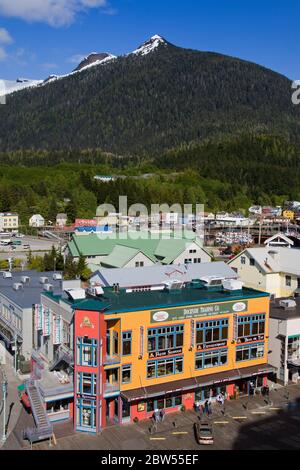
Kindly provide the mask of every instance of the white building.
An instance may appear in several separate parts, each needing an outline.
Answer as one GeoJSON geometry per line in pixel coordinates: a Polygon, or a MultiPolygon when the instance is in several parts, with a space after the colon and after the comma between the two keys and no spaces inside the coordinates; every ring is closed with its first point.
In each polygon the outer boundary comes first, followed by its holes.
{"type": "Polygon", "coordinates": [[[45,219],[41,216],[43,215],[38,214],[33,214],[29,220],[29,225],[30,227],[34,227],[38,228],[39,227],[43,227],[45,224],[45,219]]]}

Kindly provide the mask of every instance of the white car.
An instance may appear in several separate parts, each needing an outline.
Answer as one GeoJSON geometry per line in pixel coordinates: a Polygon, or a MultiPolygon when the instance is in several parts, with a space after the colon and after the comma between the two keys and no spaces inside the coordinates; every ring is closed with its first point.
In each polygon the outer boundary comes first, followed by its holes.
{"type": "Polygon", "coordinates": [[[26,236],[23,234],[19,234],[19,233],[15,235],[17,239],[18,238],[23,238],[26,236]]]}

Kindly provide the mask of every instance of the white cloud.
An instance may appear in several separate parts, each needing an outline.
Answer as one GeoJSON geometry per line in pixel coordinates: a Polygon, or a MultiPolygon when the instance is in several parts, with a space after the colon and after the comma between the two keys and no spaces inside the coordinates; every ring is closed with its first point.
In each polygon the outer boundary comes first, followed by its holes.
{"type": "Polygon", "coordinates": [[[107,0],[0,0],[0,14],[9,17],[16,17],[31,22],[44,22],[49,24],[54,27],[59,27],[71,24],[75,19],[77,13],[92,8],[96,8],[107,7],[107,0]]]}
{"type": "Polygon", "coordinates": [[[13,40],[9,32],[4,28],[0,28],[0,44],[3,44],[7,45],[12,43],[13,41],[13,40]]]}
{"type": "Polygon", "coordinates": [[[4,48],[2,47],[0,47],[0,61],[2,61],[6,59],[7,58],[7,54],[4,48]]]}

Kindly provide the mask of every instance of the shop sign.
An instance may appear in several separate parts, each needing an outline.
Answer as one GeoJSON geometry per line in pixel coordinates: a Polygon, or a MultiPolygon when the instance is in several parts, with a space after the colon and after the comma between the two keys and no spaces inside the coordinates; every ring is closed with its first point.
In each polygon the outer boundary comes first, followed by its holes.
{"type": "Polygon", "coordinates": [[[43,336],[50,336],[51,330],[51,326],[50,315],[51,315],[49,307],[44,310],[43,327],[43,336]]]}
{"type": "Polygon", "coordinates": [[[228,340],[224,341],[215,342],[207,344],[203,343],[204,344],[198,344],[197,347],[197,351],[204,350],[212,349],[215,348],[226,347],[227,345],[227,341],[228,340]]]}
{"type": "Polygon", "coordinates": [[[86,315],[83,319],[82,323],[80,324],[80,328],[90,328],[94,329],[94,326],[91,321],[89,317],[87,316],[86,315]]]}
{"type": "Polygon", "coordinates": [[[246,343],[254,342],[259,341],[264,341],[264,335],[257,335],[255,336],[251,336],[242,338],[238,338],[237,340],[237,344],[246,343]]]}
{"type": "Polygon", "coordinates": [[[37,331],[42,330],[43,330],[43,306],[41,305],[35,305],[35,327],[37,331]]]}
{"type": "Polygon", "coordinates": [[[137,407],[137,411],[140,412],[144,412],[145,410],[145,403],[143,402],[139,402],[141,403],[138,403],[137,407]]]}
{"type": "Polygon", "coordinates": [[[168,356],[180,354],[182,354],[182,348],[171,348],[173,349],[169,349],[161,351],[153,352],[149,353],[149,358],[156,358],[168,356]]]}
{"type": "Polygon", "coordinates": [[[57,315],[54,319],[53,326],[53,343],[54,345],[58,345],[61,344],[62,340],[62,321],[61,316],[57,315]]]}
{"type": "Polygon", "coordinates": [[[248,310],[248,301],[243,302],[228,302],[216,304],[204,305],[192,307],[177,308],[170,310],[171,309],[166,310],[154,311],[151,312],[151,323],[159,323],[169,321],[175,321],[189,319],[197,317],[201,317],[226,314],[238,312],[244,312],[248,310]]]}

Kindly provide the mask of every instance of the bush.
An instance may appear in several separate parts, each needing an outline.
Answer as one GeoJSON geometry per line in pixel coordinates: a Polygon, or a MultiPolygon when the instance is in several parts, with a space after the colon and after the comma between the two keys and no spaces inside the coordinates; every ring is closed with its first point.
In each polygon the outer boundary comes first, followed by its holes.
{"type": "Polygon", "coordinates": [[[181,411],[184,412],[186,411],[186,409],[185,405],[182,405],[181,407],[181,411]]]}
{"type": "Polygon", "coordinates": [[[139,418],[137,417],[136,416],[133,420],[133,421],[136,425],[139,421],[139,418]]]}

